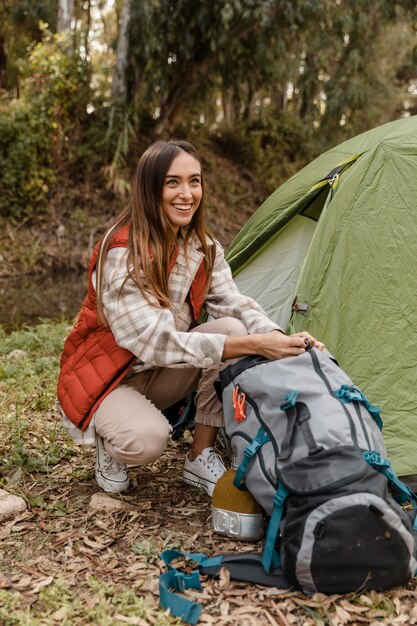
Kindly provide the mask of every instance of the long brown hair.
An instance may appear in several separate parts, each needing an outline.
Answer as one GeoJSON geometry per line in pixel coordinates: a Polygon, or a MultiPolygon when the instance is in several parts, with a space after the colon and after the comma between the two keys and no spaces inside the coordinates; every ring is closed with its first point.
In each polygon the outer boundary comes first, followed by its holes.
{"type": "MultiPolygon", "coordinates": [[[[173,251],[173,241],[175,241],[175,232],[162,207],[162,191],[167,172],[174,158],[182,151],[191,155],[202,165],[201,160],[195,148],[189,142],[172,140],[168,142],[158,140],[148,148],[139,160],[132,178],[131,197],[128,205],[108,228],[101,241],[97,264],[97,309],[100,322],[107,325],[102,305],[103,267],[109,245],[114,234],[125,225],[129,225],[129,232],[127,266],[128,275],[137,285],[143,297],[151,304],[151,296],[155,297],[160,307],[170,307],[171,303],[168,292],[169,260],[173,251]]],[[[215,260],[214,236],[206,226],[204,212],[204,179],[201,175],[202,195],[200,204],[189,225],[183,228],[185,251],[191,237],[195,234],[200,242],[205,258],[206,271],[210,274],[215,260]]]]}

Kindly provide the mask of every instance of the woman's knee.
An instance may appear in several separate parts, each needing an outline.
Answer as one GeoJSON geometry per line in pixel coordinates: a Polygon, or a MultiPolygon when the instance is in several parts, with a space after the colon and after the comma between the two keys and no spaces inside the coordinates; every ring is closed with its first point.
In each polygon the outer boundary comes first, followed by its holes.
{"type": "Polygon", "coordinates": [[[226,324],[226,330],[225,334],[232,336],[244,336],[248,334],[247,328],[242,321],[236,318],[230,317],[225,317],[224,320],[226,324]]]}
{"type": "Polygon", "coordinates": [[[120,462],[135,465],[142,465],[151,463],[161,456],[168,442],[172,428],[168,421],[150,400],[133,388],[125,385],[120,385],[102,402],[95,415],[95,425],[97,432],[103,439],[106,450],[114,458],[120,462]]]}
{"type": "Polygon", "coordinates": [[[166,423],[161,420],[158,424],[144,426],[140,430],[123,433],[123,430],[117,432],[109,433],[104,440],[104,444],[109,454],[114,458],[120,462],[132,465],[145,465],[150,464],[157,460],[163,453],[169,441],[172,428],[167,420],[164,419],[166,423]]]}
{"type": "Polygon", "coordinates": [[[244,336],[248,334],[245,324],[240,320],[231,316],[227,316],[210,321],[197,327],[193,330],[200,332],[218,333],[230,336],[244,336]]]}

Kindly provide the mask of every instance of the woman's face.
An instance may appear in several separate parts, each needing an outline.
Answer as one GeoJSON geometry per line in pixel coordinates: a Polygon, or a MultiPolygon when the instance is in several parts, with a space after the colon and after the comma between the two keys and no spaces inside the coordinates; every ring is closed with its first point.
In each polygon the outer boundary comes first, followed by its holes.
{"type": "Polygon", "coordinates": [[[174,228],[175,232],[178,233],[179,228],[188,225],[200,204],[202,196],[202,183],[201,166],[198,160],[185,151],[181,151],[173,160],[166,174],[162,191],[162,207],[169,221],[174,228]]]}

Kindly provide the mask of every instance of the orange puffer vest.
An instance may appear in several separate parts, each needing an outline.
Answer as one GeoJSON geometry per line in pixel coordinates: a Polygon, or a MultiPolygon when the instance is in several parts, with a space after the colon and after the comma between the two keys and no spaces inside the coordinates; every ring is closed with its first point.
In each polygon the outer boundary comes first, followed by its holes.
{"type": "MultiPolygon", "coordinates": [[[[99,323],[96,304],[96,294],[92,281],[92,276],[98,258],[99,246],[97,243],[89,263],[89,281],[88,292],[81,309],[78,320],[65,342],[61,362],[57,393],[58,399],[65,414],[79,429],[85,430],[102,400],[119,384],[138,358],[134,354],[118,345],[110,328],[99,323]]],[[[201,313],[204,302],[204,293],[208,278],[203,259],[193,281],[189,294],[194,322],[196,322],[201,313]]],[[[128,226],[118,230],[108,248],[128,247],[128,226]]],[[[178,253],[176,248],[170,262],[169,272],[174,266],[178,253]]]]}

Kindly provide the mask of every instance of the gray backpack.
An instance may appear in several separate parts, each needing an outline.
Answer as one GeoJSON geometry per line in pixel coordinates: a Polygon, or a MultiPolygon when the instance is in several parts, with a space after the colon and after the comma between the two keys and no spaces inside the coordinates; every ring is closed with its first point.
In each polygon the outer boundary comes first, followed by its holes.
{"type": "Polygon", "coordinates": [[[403,584],[415,575],[417,567],[416,554],[417,519],[415,511],[405,512],[400,505],[407,500],[416,506],[416,495],[395,476],[386,457],[379,412],[338,366],[332,357],[313,348],[298,356],[270,362],[260,356],[243,358],[220,373],[220,384],[225,416],[225,428],[230,439],[237,466],[235,485],[249,490],[270,518],[265,543],[262,562],[266,573],[280,566],[291,583],[307,592],[343,593],[365,589],[381,590],[403,584]]]}

